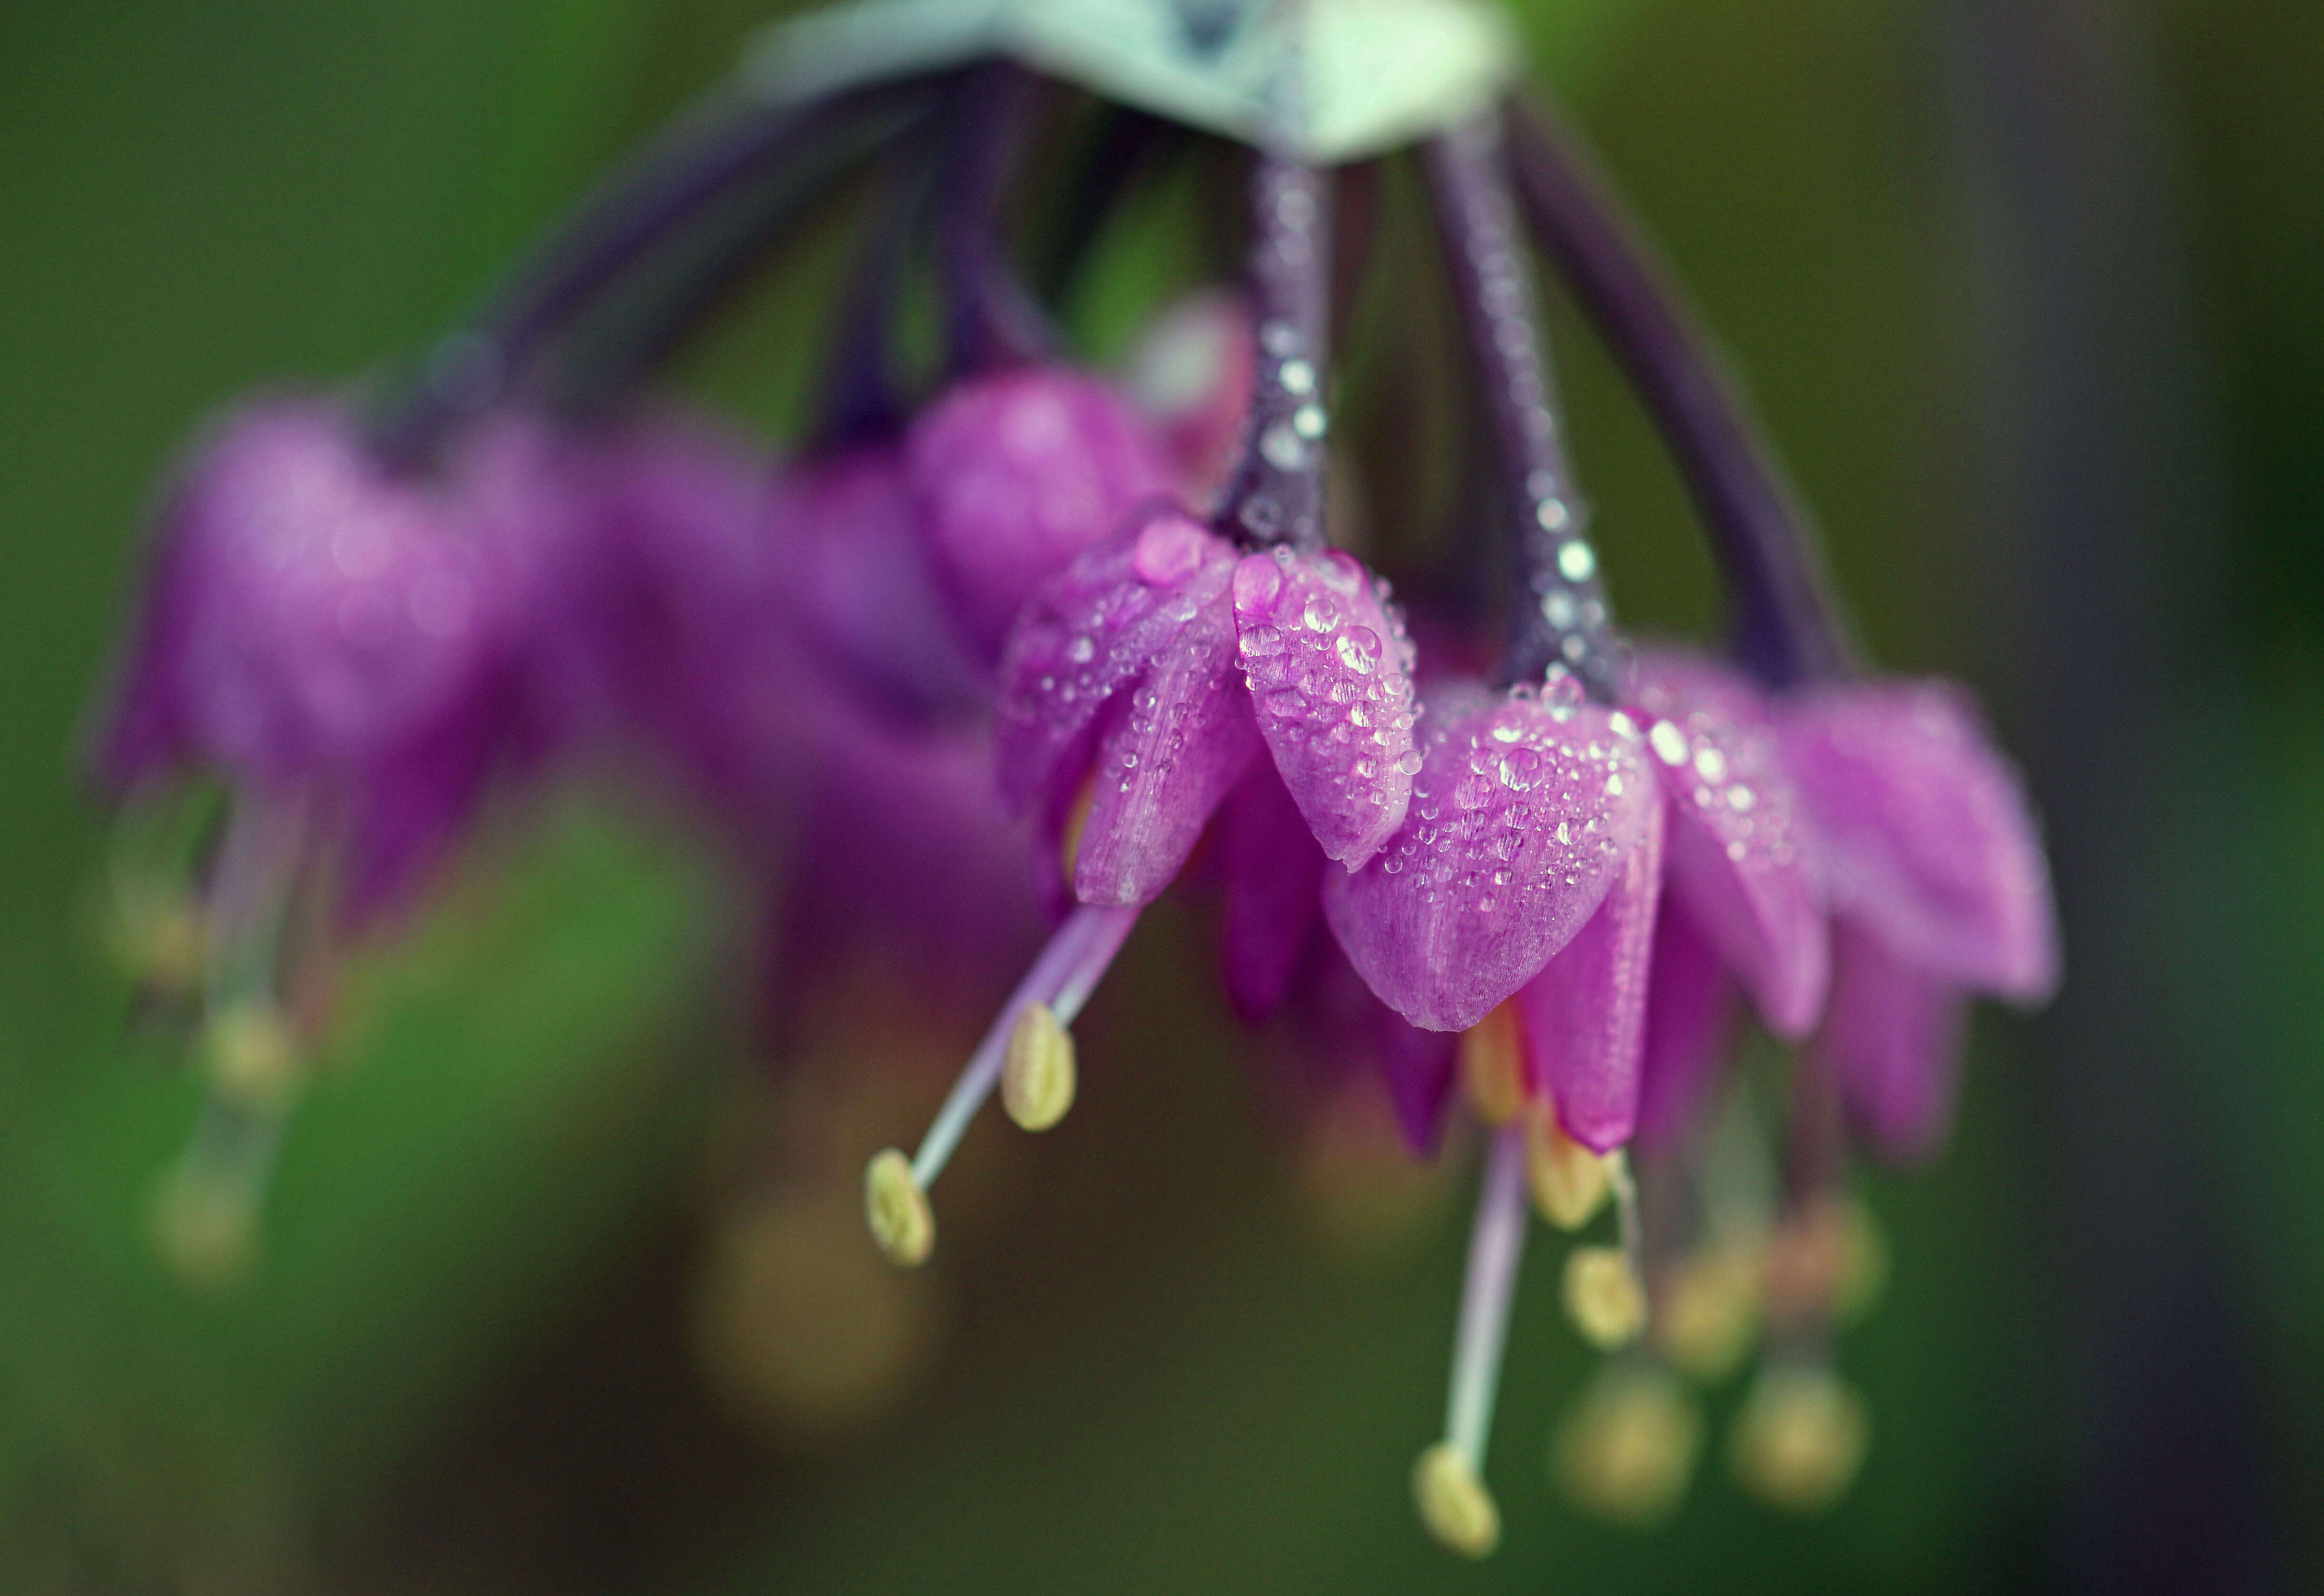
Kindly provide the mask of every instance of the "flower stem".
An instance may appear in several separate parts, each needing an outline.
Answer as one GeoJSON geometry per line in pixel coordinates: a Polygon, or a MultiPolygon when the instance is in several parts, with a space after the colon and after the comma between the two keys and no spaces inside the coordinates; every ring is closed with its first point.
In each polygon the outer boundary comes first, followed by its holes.
{"type": "Polygon", "coordinates": [[[1490,114],[1470,120],[1431,141],[1425,154],[1452,281],[1470,337],[1511,503],[1514,571],[1507,669],[1511,680],[1536,680],[1560,666],[1574,673],[1592,697],[1609,703],[1621,693],[1619,653],[1594,550],[1585,537],[1588,512],[1575,487],[1536,312],[1528,262],[1517,244],[1500,118],[1490,114]]]}
{"type": "MultiPolygon", "coordinates": [[[[1324,512],[1333,216],[1327,176],[1291,154],[1291,139],[1272,137],[1258,159],[1252,180],[1253,238],[1250,267],[1259,349],[1242,456],[1214,520],[1223,530],[1250,545],[1319,549],[1325,541],[1324,512]]],[[[1295,128],[1300,111],[1296,93],[1297,52],[1295,47],[1278,82],[1275,119],[1280,129],[1295,128]]]]}
{"type": "Polygon", "coordinates": [[[1009,180],[1040,108],[1042,88],[1037,77],[1010,62],[995,60],[973,69],[959,85],[948,157],[943,171],[939,245],[951,373],[956,377],[1028,364],[1052,355],[1059,341],[1046,315],[1028,293],[1006,256],[1001,223],[1009,180]]]}
{"type": "Polygon", "coordinates": [[[1849,673],[1852,651],[1827,595],[1814,543],[1772,456],[1757,435],[1738,393],[1619,206],[1563,130],[1520,103],[1508,109],[1509,145],[1518,198],[1538,244],[1550,255],[1628,375],[1665,437],[1697,504],[1738,604],[1737,653],[1747,668],[1771,688],[1849,673]]]}
{"type": "Polygon", "coordinates": [[[414,468],[428,460],[447,427],[497,401],[572,318],[642,257],[724,196],[779,163],[811,158],[829,142],[849,138],[867,111],[884,111],[894,100],[924,92],[918,85],[902,83],[803,103],[773,105],[729,90],[686,115],[639,154],[610,174],[568,217],[551,229],[486,296],[481,307],[432,346],[414,381],[386,401],[371,428],[375,453],[392,467],[414,468]]]}
{"type": "Polygon", "coordinates": [[[1495,1403],[1514,1282],[1522,1255],[1528,1216],[1523,1127],[1513,1123],[1492,1133],[1470,1246],[1445,1424],[1445,1438],[1476,1470],[1481,1471],[1495,1403]]]}

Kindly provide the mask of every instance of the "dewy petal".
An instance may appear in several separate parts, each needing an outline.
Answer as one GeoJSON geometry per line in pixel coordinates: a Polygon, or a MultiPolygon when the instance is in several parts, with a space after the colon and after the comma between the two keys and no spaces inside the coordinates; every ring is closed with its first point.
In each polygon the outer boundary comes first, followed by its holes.
{"type": "Polygon", "coordinates": [[[1606,1152],[1628,1141],[1636,1127],[1654,931],[1660,892],[1665,811],[1651,806],[1643,837],[1630,851],[1596,913],[1517,995],[1534,1077],[1548,1088],[1566,1134],[1596,1151],[1606,1152]]]}
{"type": "Polygon", "coordinates": [[[1416,652],[1400,619],[1360,562],[1334,549],[1299,553],[1286,549],[1244,557],[1234,574],[1233,598],[1241,663],[1254,697],[1257,723],[1284,780],[1327,856],[1355,869],[1371,857],[1403,822],[1412,786],[1406,757],[1413,746],[1416,714],[1411,675],[1416,652]]]}
{"type": "Polygon", "coordinates": [[[1813,824],[1834,912],[1855,918],[1901,958],[1956,983],[2025,1002],[2040,1001],[2055,987],[2058,965],[2054,914],[2044,853],[2018,777],[1991,745],[1967,691],[1949,682],[1921,680],[1857,684],[1811,690],[1785,708],[1780,723],[1784,760],[1801,789],[1813,824]]]}
{"type": "Polygon", "coordinates": [[[1829,936],[1795,784],[1782,765],[1775,731],[1757,690],[1733,672],[1703,660],[1660,651],[1641,659],[1637,702],[1672,814],[1665,871],[1695,924],[1740,980],[1771,1033],[1788,1040],[1800,1040],[1814,1029],[1829,981],[1829,936]]]}
{"type": "Polygon", "coordinates": [[[1232,619],[1223,596],[1202,606],[1151,654],[1147,670],[1130,691],[1116,695],[1093,765],[1091,808],[1079,844],[1072,884],[1082,903],[1125,907],[1150,902],[1176,877],[1219,803],[1250,767],[1260,745],[1234,661],[1232,619]]]}
{"type": "Polygon", "coordinates": [[[1456,688],[1432,700],[1422,725],[1421,757],[1405,825],[1375,858],[1353,874],[1330,873],[1325,888],[1325,915],[1342,946],[1377,994],[1413,1023],[1432,1029],[1466,1030],[1531,978],[1590,918],[1640,841],[1660,797],[1635,735],[1618,732],[1608,711],[1591,704],[1556,707],[1532,697],[1456,688]]]}
{"type": "Polygon", "coordinates": [[[998,741],[1003,796],[1017,814],[1037,811],[1049,834],[1059,831],[1085,779],[1092,805],[1079,843],[1074,888],[1083,902],[1121,906],[1150,900],[1176,873],[1217,805],[1259,747],[1246,694],[1235,667],[1233,620],[1228,589],[1236,556],[1233,548],[1181,512],[1167,512],[1146,519],[1080,559],[1025,610],[1003,659],[998,741]]]}
{"type": "Polygon", "coordinates": [[[1139,503],[1168,492],[1174,476],[1148,427],[1122,397],[1101,379],[1067,369],[1030,369],[981,378],[955,386],[916,420],[905,439],[908,475],[934,567],[961,616],[964,631],[989,660],[998,655],[1020,609],[1047,581],[1114,531],[1139,503]]]}
{"type": "Polygon", "coordinates": [[[1071,800],[1090,763],[1102,715],[1115,696],[1148,673],[1154,660],[1205,607],[1222,606],[1237,556],[1234,548],[1182,512],[1166,512],[1134,521],[1104,544],[1077,559],[1028,604],[1010,637],[1001,668],[997,734],[1002,795],[1014,813],[1071,800]]]}
{"type": "Polygon", "coordinates": [[[1949,1131],[1954,1098],[1965,1001],[1960,990],[1893,951],[1870,929],[1844,917],[1835,921],[1833,980],[1829,1014],[1813,1047],[1834,1075],[1850,1125],[1885,1155],[1903,1162],[1926,1158],[1941,1147],[1949,1131]]]}
{"type": "Polygon", "coordinates": [[[1252,1025],[1262,1024],[1280,1007],[1312,946],[1321,920],[1321,888],[1327,862],[1272,764],[1256,761],[1226,800],[1220,816],[1220,850],[1224,855],[1225,881],[1221,935],[1226,991],[1239,1017],[1252,1025]]]}
{"type": "Polygon", "coordinates": [[[1655,928],[1637,1127],[1638,1139],[1648,1146],[1665,1147],[1681,1143],[1694,1126],[1727,1060],[1738,1015],[1738,993],[1720,955],[1666,882],[1655,928]]]}

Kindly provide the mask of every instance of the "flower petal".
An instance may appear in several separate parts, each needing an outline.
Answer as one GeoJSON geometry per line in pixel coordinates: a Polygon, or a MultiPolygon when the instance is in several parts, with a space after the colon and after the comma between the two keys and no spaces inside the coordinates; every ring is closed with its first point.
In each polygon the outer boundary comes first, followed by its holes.
{"type": "Polygon", "coordinates": [[[1231,619],[1223,602],[1237,555],[1232,547],[1183,513],[1165,512],[1138,521],[1078,559],[1027,605],[1002,660],[996,733],[1003,798],[1014,814],[1043,807],[1057,814],[1070,805],[1093,755],[1102,716],[1115,695],[1146,675],[1206,606],[1218,609],[1228,628],[1226,641],[1231,656],[1231,619]]]}
{"type": "Polygon", "coordinates": [[[1649,809],[1644,836],[1628,853],[1596,914],[1517,994],[1533,1076],[1547,1088],[1567,1135],[1596,1151],[1606,1152],[1628,1141],[1637,1123],[1654,928],[1660,893],[1665,812],[1657,805],[1649,809]]]}
{"type": "Polygon", "coordinates": [[[1226,800],[1221,814],[1221,844],[1226,876],[1221,929],[1224,982],[1232,1008],[1247,1024],[1262,1024],[1281,1006],[1321,926],[1321,888],[1327,862],[1272,765],[1255,762],[1226,800]]]}
{"type": "Polygon", "coordinates": [[[915,421],[905,440],[909,475],[935,568],[957,608],[965,632],[989,660],[997,656],[1021,606],[1075,557],[1104,540],[1141,501],[1167,493],[1174,480],[1159,446],[1133,408],[1103,380],[1070,369],[1016,370],[957,384],[915,421]]]}
{"type": "Polygon", "coordinates": [[[1829,980],[1829,936],[1795,786],[1782,765],[1775,729],[1757,690],[1735,673],[1704,660],[1659,652],[1642,660],[1637,703],[1673,815],[1666,869],[1695,924],[1740,980],[1770,1032],[1787,1040],[1803,1039],[1817,1023],[1829,980]]]}
{"type": "Polygon", "coordinates": [[[1434,698],[1422,725],[1422,757],[1404,826],[1379,854],[1353,874],[1329,873],[1324,897],[1326,918],[1351,960],[1382,999],[1413,1023],[1432,1029],[1465,1030],[1530,979],[1593,915],[1661,801],[1636,738],[1615,731],[1609,714],[1595,705],[1554,706],[1526,696],[1489,694],[1471,686],[1434,698]]]}
{"type": "Polygon", "coordinates": [[[1281,775],[1327,856],[1355,869],[1375,853],[1404,820],[1413,780],[1407,766],[1416,717],[1411,676],[1416,653],[1401,621],[1359,561],[1335,550],[1298,553],[1287,549],[1244,557],[1234,574],[1233,595],[1240,660],[1254,697],[1258,724],[1281,775]]]}
{"type": "Polygon", "coordinates": [[[1835,1076],[1850,1124],[1886,1156],[1902,1162],[1924,1158],[1941,1147],[1950,1127],[1965,1005],[1959,989],[1894,952],[1869,928],[1844,918],[1835,922],[1833,980],[1830,1010],[1813,1047],[1835,1076]]]}
{"type": "Polygon", "coordinates": [[[1711,1093],[1732,1042],[1738,1007],[1738,989],[1709,937],[1699,928],[1668,881],[1655,923],[1640,1083],[1637,1135],[1642,1143],[1660,1147],[1681,1142],[1693,1127],[1711,1093]]]}
{"type": "Polygon", "coordinates": [[[2058,970],[2055,923],[2046,863],[2017,774],[1991,745],[1967,691],[1950,683],[1923,680],[1855,684],[1810,691],[1786,708],[1781,721],[1783,758],[1803,793],[1814,825],[1833,911],[1858,918],[1900,958],[1956,983],[2026,1002],[2041,1001],[2055,986],[2058,970]]]}
{"type": "Polygon", "coordinates": [[[1176,877],[1219,803],[1247,770],[1259,746],[1246,693],[1234,667],[1232,620],[1226,596],[1220,593],[1157,645],[1133,687],[1114,697],[1093,764],[1091,809],[1080,837],[1073,883],[1075,897],[1084,904],[1130,906],[1149,902],[1176,877]]]}

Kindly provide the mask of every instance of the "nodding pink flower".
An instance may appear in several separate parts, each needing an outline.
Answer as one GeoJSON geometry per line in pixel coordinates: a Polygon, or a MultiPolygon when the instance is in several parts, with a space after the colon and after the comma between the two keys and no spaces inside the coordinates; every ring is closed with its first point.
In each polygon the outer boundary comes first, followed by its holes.
{"type": "Polygon", "coordinates": [[[143,615],[118,698],[95,752],[99,776],[121,791],[198,766],[218,772],[242,792],[279,806],[295,798],[318,827],[339,835],[344,911],[359,919],[401,899],[454,840],[493,770],[518,748],[521,721],[515,670],[530,551],[544,524],[570,519],[571,497],[552,443],[533,425],[512,418],[488,422],[457,441],[435,477],[396,477],[375,463],[336,402],[288,397],[258,403],[228,419],[192,458],[164,504],[143,615]]]}
{"type": "Polygon", "coordinates": [[[997,659],[1020,610],[1043,585],[1079,555],[1111,536],[1136,505],[1173,493],[1178,478],[1151,426],[1114,387],[1095,375],[1065,368],[1032,366],[967,379],[946,392],[913,421],[903,442],[908,480],[932,563],[970,641],[988,664],[997,659]]]}
{"type": "Polygon", "coordinates": [[[1699,656],[1659,650],[1642,656],[1632,711],[1645,725],[1670,814],[1664,890],[1654,936],[1641,1077],[1638,1130],[1650,1141],[1666,1141],[1686,1129],[1724,1057],[1743,994],[1769,1032],[1785,1042],[1803,1040],[1821,1018],[1830,981],[1830,942],[1815,853],[1795,783],[1783,762],[1776,728],[1763,692],[1735,670],[1699,656]]]}
{"type": "Polygon", "coordinates": [[[1900,1158],[1930,1152],[1948,1130],[1962,1006],[1968,993],[1987,993],[2024,1006],[2044,1001],[2060,979],[2055,916],[2039,833],[2016,774],[1993,747],[1968,693],[1945,682],[1880,680],[1809,688],[1781,709],[1783,760],[1796,780],[1812,821],[1835,927],[1830,1013],[1812,1046],[1829,1062],[1852,1124],[1877,1149],[1900,1158]]]}

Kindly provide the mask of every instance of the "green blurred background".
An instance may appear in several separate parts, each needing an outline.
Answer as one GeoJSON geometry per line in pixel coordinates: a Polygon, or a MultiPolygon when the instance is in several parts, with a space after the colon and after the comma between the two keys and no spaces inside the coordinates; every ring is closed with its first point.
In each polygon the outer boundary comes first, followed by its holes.
{"type": "MultiPolygon", "coordinates": [[[[1509,1532],[1491,1564],[1454,1565],[1412,1523],[1406,1469],[1436,1424],[1460,1266],[1464,1176],[1416,1186],[1401,1232],[1358,1246],[1252,1102],[1188,917],[1155,916],[1087,1026],[1082,1107],[1038,1146],[973,1138],[959,1234],[911,1296],[853,1270],[852,1203],[769,1204],[915,1122],[928,1090],[753,1085],[749,912],[711,855],[633,803],[580,790],[498,820],[448,895],[361,964],[343,1058],[296,1121],[254,1280],[222,1300],[180,1289],[153,1259],[145,1212],[199,1094],[135,1029],[95,927],[106,818],[76,785],[72,752],[132,586],[150,484],[206,409],[258,383],[352,374],[421,341],[597,167],[721,71],[764,7],[731,0],[419,0],[373,7],[210,0],[70,7],[8,0],[0,25],[0,1590],[28,1592],[2324,1589],[2324,8],[2282,0],[2108,5],[2100,0],[1538,0],[1522,9],[1542,67],[1630,192],[1729,349],[1826,532],[1833,570],[1877,659],[1977,682],[2043,802],[2067,915],[2068,992],[2045,1017],[1981,1017],[1956,1146],[1931,1170],[1870,1182],[1895,1256],[1888,1298],[1840,1353],[1874,1408],[1876,1445],[1854,1495],[1822,1520],[1783,1519],[1741,1496],[1712,1455],[1683,1516],[1644,1535],[1578,1519],[1548,1490],[1542,1446],[1586,1366],[1539,1260],[1522,1285],[1492,1467],[1509,1532]],[[777,1235],[834,1302],[857,1292],[908,1352],[878,1412],[809,1418],[756,1399],[744,1327],[787,1323],[750,1283],[777,1235]]],[[[1604,358],[1561,308],[1559,349],[1612,585],[1635,619],[1697,631],[1714,614],[1709,567],[1676,481],[1604,358]]],[[[774,428],[794,408],[818,323],[814,283],[767,291],[686,358],[680,385],[774,428]]]]}

